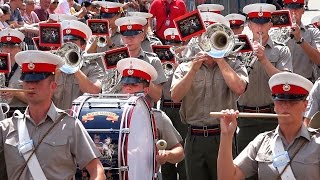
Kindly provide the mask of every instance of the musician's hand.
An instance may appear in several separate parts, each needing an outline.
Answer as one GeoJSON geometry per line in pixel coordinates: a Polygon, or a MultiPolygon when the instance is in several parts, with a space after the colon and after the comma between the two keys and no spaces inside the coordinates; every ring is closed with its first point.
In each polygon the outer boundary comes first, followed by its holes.
{"type": "Polygon", "coordinates": [[[199,53],[194,57],[196,58],[192,61],[192,65],[191,70],[195,71],[196,72],[199,70],[203,62],[207,60],[207,58],[204,54],[200,53],[199,53]]]}
{"type": "Polygon", "coordinates": [[[236,119],[239,113],[239,112],[237,109],[236,111],[232,109],[226,109],[221,111],[224,115],[220,118],[220,122],[221,134],[224,134],[229,136],[233,136],[234,133],[237,127],[237,121],[236,119]]]}
{"type": "Polygon", "coordinates": [[[160,150],[159,149],[158,154],[156,157],[157,162],[161,165],[166,163],[169,155],[169,151],[164,150],[160,150]]]}
{"type": "Polygon", "coordinates": [[[1,98],[5,99],[6,101],[10,101],[14,96],[15,95],[11,92],[1,92],[1,98]]]}
{"type": "Polygon", "coordinates": [[[261,45],[261,44],[256,41],[254,41],[253,44],[253,49],[254,53],[258,58],[259,61],[267,59],[266,58],[265,51],[265,47],[261,45]]]}
{"type": "Polygon", "coordinates": [[[300,40],[302,36],[301,35],[301,30],[299,25],[298,24],[294,24],[291,28],[292,30],[291,34],[292,34],[295,40],[298,41],[300,40]]]}

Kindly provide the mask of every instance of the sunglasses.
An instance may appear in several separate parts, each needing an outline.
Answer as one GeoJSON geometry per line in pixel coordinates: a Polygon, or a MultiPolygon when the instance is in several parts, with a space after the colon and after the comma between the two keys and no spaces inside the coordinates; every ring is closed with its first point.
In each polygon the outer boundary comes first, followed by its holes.
{"type": "Polygon", "coordinates": [[[54,1],[54,2],[51,3],[53,4],[59,4],[59,2],[58,1],[54,1]]]}

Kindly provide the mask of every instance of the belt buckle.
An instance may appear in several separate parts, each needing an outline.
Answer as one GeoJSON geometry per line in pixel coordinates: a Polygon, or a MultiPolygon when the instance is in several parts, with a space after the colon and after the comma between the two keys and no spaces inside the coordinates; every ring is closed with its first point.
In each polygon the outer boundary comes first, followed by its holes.
{"type": "Polygon", "coordinates": [[[204,137],[208,137],[208,130],[207,126],[203,126],[203,129],[204,137]]]}
{"type": "Polygon", "coordinates": [[[256,107],[256,113],[259,113],[260,112],[260,108],[258,107],[256,107]]]}

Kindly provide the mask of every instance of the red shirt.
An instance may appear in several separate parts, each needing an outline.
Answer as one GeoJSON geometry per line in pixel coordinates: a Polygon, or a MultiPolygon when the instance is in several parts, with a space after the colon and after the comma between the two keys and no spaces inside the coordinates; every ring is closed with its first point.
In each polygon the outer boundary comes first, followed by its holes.
{"type": "Polygon", "coordinates": [[[183,0],[174,0],[170,3],[169,3],[165,0],[154,0],[152,4],[151,5],[149,12],[153,15],[156,20],[156,26],[155,31],[157,36],[162,39],[165,39],[164,35],[164,31],[168,28],[175,28],[175,26],[173,20],[174,19],[178,17],[187,13],[187,11],[185,3],[183,0]],[[170,22],[170,25],[166,25],[166,22],[167,18],[170,22]]]}

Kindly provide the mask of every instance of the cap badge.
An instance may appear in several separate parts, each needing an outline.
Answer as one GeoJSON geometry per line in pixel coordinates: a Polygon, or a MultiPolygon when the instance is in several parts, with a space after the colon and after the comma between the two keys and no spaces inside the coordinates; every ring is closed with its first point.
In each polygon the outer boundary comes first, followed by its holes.
{"type": "Polygon", "coordinates": [[[286,84],[283,85],[283,90],[285,91],[289,91],[291,89],[290,85],[286,83],[286,84]]]}
{"type": "Polygon", "coordinates": [[[70,34],[71,33],[71,29],[67,29],[66,32],[66,34],[70,34]]]}
{"type": "Polygon", "coordinates": [[[258,14],[259,17],[262,17],[263,15],[262,7],[260,7],[260,10],[258,14]]]}
{"type": "Polygon", "coordinates": [[[35,66],[35,64],[31,62],[28,64],[28,69],[30,70],[34,70],[35,66]]]}
{"type": "Polygon", "coordinates": [[[237,22],[234,20],[232,20],[231,23],[234,24],[237,22]]]}
{"type": "Polygon", "coordinates": [[[11,41],[12,38],[9,36],[5,39],[8,41],[11,41]]]}
{"type": "Polygon", "coordinates": [[[170,37],[172,38],[170,39],[175,39],[175,35],[173,34],[172,33],[170,37]]]}
{"type": "Polygon", "coordinates": [[[132,25],[128,25],[127,28],[129,30],[133,29],[132,28],[132,25]]]}
{"type": "Polygon", "coordinates": [[[108,12],[108,8],[105,8],[105,12],[108,12]]]}
{"type": "Polygon", "coordinates": [[[204,23],[207,28],[210,24],[210,23],[211,22],[207,21],[204,23]]]}
{"type": "Polygon", "coordinates": [[[297,2],[297,0],[292,0],[293,2],[297,2]]]}
{"type": "Polygon", "coordinates": [[[133,75],[134,74],[134,70],[133,69],[129,69],[128,71],[128,75],[133,75]]]}

